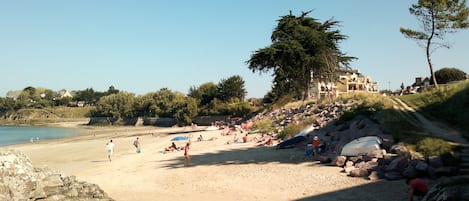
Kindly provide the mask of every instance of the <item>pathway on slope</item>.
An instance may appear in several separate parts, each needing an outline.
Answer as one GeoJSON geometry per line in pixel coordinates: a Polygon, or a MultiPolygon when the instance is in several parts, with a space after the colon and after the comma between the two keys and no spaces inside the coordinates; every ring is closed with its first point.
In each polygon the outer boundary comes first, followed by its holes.
{"type": "Polygon", "coordinates": [[[462,147],[461,154],[462,161],[460,165],[460,169],[459,173],[465,175],[469,174],[469,143],[466,139],[461,136],[463,136],[461,132],[448,126],[442,122],[434,121],[428,119],[420,113],[414,109],[410,107],[398,98],[391,98],[397,108],[405,112],[409,112],[416,118],[409,121],[414,124],[418,121],[417,124],[432,135],[440,138],[454,142],[458,144],[462,147]]]}
{"type": "Polygon", "coordinates": [[[393,100],[399,104],[398,108],[400,108],[406,112],[411,112],[418,121],[420,126],[428,132],[434,136],[451,141],[452,141],[461,145],[468,145],[469,143],[466,139],[462,137],[462,133],[457,130],[450,127],[441,122],[429,120],[424,116],[418,112],[414,109],[410,107],[398,98],[393,98],[393,100]]]}

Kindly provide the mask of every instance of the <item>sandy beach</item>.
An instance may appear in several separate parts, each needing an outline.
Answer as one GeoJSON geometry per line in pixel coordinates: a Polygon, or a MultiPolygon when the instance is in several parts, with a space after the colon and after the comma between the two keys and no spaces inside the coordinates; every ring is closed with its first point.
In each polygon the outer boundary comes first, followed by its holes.
{"type": "MultiPolygon", "coordinates": [[[[77,137],[1,147],[5,149],[16,149],[26,154],[36,167],[47,167],[67,175],[75,175],[77,179],[97,184],[114,199],[119,201],[190,200],[317,200],[394,200],[406,200],[406,186],[404,180],[392,181],[370,181],[360,178],[351,178],[342,173],[339,167],[321,165],[304,156],[303,152],[295,149],[277,150],[273,147],[258,147],[255,142],[226,144],[233,136],[222,136],[219,130],[191,132],[191,127],[175,128],[135,127],[91,127],[68,123],[61,126],[76,127],[81,135],[77,137]],[[190,152],[192,159],[190,167],[184,167],[183,151],[163,153],[164,148],[170,146],[172,137],[185,136],[193,135],[190,152]],[[115,151],[111,163],[108,159],[105,145],[112,138],[115,144],[115,151]],[[142,153],[137,153],[132,144],[136,137],[140,138],[142,153]],[[199,135],[203,135],[204,140],[200,142],[195,141],[199,135]]],[[[183,146],[188,141],[176,141],[177,146],[183,146]]]]}

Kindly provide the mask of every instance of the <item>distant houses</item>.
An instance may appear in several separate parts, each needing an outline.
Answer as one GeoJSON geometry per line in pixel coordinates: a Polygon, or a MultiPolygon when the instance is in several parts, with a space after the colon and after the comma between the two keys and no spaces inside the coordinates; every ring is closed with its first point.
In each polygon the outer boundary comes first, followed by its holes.
{"type": "Polygon", "coordinates": [[[430,78],[426,77],[425,78],[421,77],[417,77],[416,76],[415,81],[411,86],[414,88],[419,87],[427,88],[426,87],[430,86],[430,78]]]}

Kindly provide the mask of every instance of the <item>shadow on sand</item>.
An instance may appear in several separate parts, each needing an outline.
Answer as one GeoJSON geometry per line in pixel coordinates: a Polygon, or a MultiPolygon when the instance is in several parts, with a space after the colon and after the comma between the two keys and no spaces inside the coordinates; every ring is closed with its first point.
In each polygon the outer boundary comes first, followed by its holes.
{"type": "MultiPolygon", "coordinates": [[[[251,148],[224,150],[217,153],[209,153],[197,155],[192,155],[192,158],[190,167],[183,167],[184,158],[182,156],[177,158],[164,161],[163,162],[167,163],[166,168],[189,168],[197,166],[216,166],[231,165],[254,164],[280,163],[287,164],[295,164],[308,163],[311,167],[324,165],[328,166],[328,164],[319,164],[304,156],[303,152],[297,149],[285,149],[275,150],[275,147],[249,147],[251,148]],[[276,154],[272,154],[272,152],[276,152],[276,154]]],[[[364,185],[319,195],[297,199],[302,201],[311,200],[315,201],[346,200],[387,201],[406,200],[406,189],[407,187],[404,180],[390,181],[385,181],[383,180],[364,185]],[[395,191],[402,192],[396,195],[395,191]],[[391,188],[394,190],[386,190],[391,188]]],[[[321,188],[312,181],[311,188],[321,188]]],[[[227,149],[231,146],[233,145],[227,145],[227,149]]],[[[355,178],[359,179],[363,178],[355,178]]]]}

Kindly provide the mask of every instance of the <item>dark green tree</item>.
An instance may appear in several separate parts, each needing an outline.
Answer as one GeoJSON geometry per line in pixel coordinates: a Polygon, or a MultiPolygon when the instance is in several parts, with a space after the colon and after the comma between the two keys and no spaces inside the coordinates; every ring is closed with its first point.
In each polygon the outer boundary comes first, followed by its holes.
{"type": "Polygon", "coordinates": [[[29,102],[33,102],[39,100],[40,97],[39,94],[36,93],[36,88],[32,87],[33,86],[29,86],[25,88],[24,88],[18,97],[19,100],[21,100],[29,102]]]}
{"type": "Polygon", "coordinates": [[[463,71],[459,69],[455,68],[442,68],[442,69],[435,71],[435,76],[438,83],[444,84],[454,81],[466,80],[466,73],[463,71]]]}
{"type": "Polygon", "coordinates": [[[244,99],[247,93],[245,87],[245,82],[242,78],[242,77],[238,75],[234,75],[226,79],[222,79],[217,85],[218,89],[218,98],[223,101],[229,101],[232,99],[236,99],[240,101],[244,101],[244,99]]]}
{"type": "Polygon", "coordinates": [[[271,37],[272,43],[270,46],[255,51],[247,62],[249,69],[253,72],[266,73],[271,72],[274,78],[273,88],[272,91],[278,98],[286,94],[294,95],[297,99],[301,98],[306,99],[309,95],[309,90],[313,78],[319,81],[334,81],[337,77],[337,72],[340,67],[347,67],[354,58],[346,56],[339,50],[338,43],[348,38],[336,29],[340,22],[330,19],[321,24],[317,19],[306,16],[311,12],[303,12],[299,17],[295,16],[291,14],[281,17],[271,37]]]}
{"type": "Polygon", "coordinates": [[[197,106],[197,100],[191,97],[185,96],[184,94],[180,93],[176,93],[172,102],[173,102],[173,118],[175,118],[180,126],[189,125],[191,124],[193,119],[197,114],[198,107],[197,106]]]}
{"type": "Polygon", "coordinates": [[[206,105],[212,101],[212,100],[218,96],[218,88],[216,84],[212,82],[208,82],[203,84],[198,87],[192,86],[189,90],[188,96],[196,99],[200,101],[200,105],[202,106],[206,105]]]}
{"type": "Polygon", "coordinates": [[[173,111],[174,107],[175,101],[178,95],[174,94],[176,93],[167,88],[163,88],[156,92],[155,93],[153,97],[155,105],[157,109],[158,110],[157,115],[161,117],[173,117],[174,115],[173,111]]]}
{"type": "Polygon", "coordinates": [[[119,90],[115,88],[115,87],[111,85],[108,89],[106,93],[104,94],[107,95],[115,94],[119,93],[119,90]]]}
{"type": "Polygon", "coordinates": [[[448,33],[453,33],[461,29],[465,29],[469,27],[469,20],[468,22],[469,11],[466,5],[466,0],[418,0],[418,4],[413,4],[409,9],[410,13],[415,16],[420,23],[421,30],[417,30],[401,27],[400,32],[407,38],[417,41],[419,45],[425,48],[427,61],[430,71],[430,77],[432,77],[435,87],[438,87],[438,83],[435,76],[431,60],[431,53],[436,49],[442,47],[450,48],[450,45],[444,41],[445,35],[448,33]]]}
{"type": "Polygon", "coordinates": [[[14,100],[11,98],[6,98],[0,97],[0,115],[5,115],[9,113],[15,111],[15,104],[16,106],[15,100],[14,100]]]}
{"type": "Polygon", "coordinates": [[[78,101],[85,101],[87,103],[95,103],[100,98],[96,97],[95,90],[94,92],[93,88],[87,88],[87,89],[79,91],[78,90],[73,98],[73,100],[78,101]]]}
{"type": "Polygon", "coordinates": [[[135,99],[135,95],[131,93],[123,92],[118,92],[120,93],[108,95],[101,98],[96,105],[96,109],[92,112],[92,116],[105,117],[111,117],[117,120],[126,118],[130,118],[134,117],[135,111],[134,107],[135,99]]]}
{"type": "Polygon", "coordinates": [[[163,88],[156,92],[149,93],[143,96],[137,98],[135,106],[136,110],[136,114],[139,116],[156,117],[164,117],[175,118],[179,125],[185,125],[190,124],[192,120],[197,114],[198,108],[196,99],[191,97],[187,96],[180,92],[174,92],[166,88],[163,88]]]}
{"type": "Polygon", "coordinates": [[[154,92],[152,92],[136,98],[135,107],[137,116],[148,117],[157,117],[160,112],[160,110],[156,104],[155,97],[158,95],[154,92]]]}
{"type": "Polygon", "coordinates": [[[69,106],[70,103],[73,99],[70,97],[63,97],[61,98],[55,98],[55,106],[69,106]]]}

